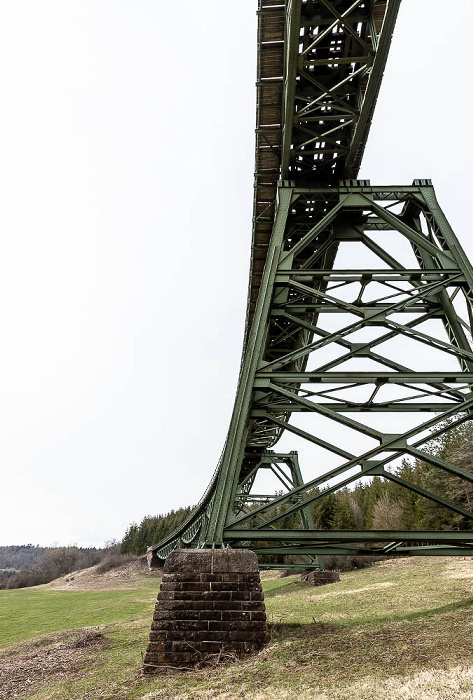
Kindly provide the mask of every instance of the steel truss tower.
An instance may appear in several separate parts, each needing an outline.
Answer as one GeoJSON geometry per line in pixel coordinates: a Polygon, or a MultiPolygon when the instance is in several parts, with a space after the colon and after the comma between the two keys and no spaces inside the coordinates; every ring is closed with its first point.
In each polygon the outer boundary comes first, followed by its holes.
{"type": "Polygon", "coordinates": [[[293,554],[319,567],[318,554],[473,554],[473,512],[427,485],[419,486],[398,474],[402,459],[419,460],[454,477],[468,489],[473,482],[473,472],[433,455],[428,444],[472,418],[473,404],[473,270],[436,199],[430,180],[416,180],[409,186],[372,186],[368,180],[355,180],[385,62],[399,2],[338,2],[326,0],[260,1],[257,161],[254,230],[247,329],[235,407],[222,457],[204,497],[179,531],[149,549],[162,559],[177,547],[249,547],[262,554],[293,554]],[[317,530],[309,506],[340,489],[364,482],[378,476],[461,516],[464,530],[450,531],[317,530]],[[301,453],[271,450],[283,436],[287,443],[292,435],[301,453]],[[261,490],[265,474],[273,474],[279,490],[261,490]],[[264,117],[264,109],[271,99],[280,112],[264,117]],[[279,50],[283,68],[273,68],[279,50]]]}

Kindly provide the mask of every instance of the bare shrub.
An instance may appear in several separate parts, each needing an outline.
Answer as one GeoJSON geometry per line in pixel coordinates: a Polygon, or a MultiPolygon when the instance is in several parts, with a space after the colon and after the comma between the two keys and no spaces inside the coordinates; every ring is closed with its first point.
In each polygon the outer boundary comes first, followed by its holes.
{"type": "Polygon", "coordinates": [[[354,523],[356,528],[360,529],[363,527],[364,515],[360,505],[358,503],[353,497],[350,497],[349,502],[350,506],[352,510],[354,523]]]}
{"type": "Polygon", "coordinates": [[[101,562],[97,565],[96,570],[97,573],[102,574],[107,572],[113,569],[124,565],[139,558],[135,555],[129,554],[121,554],[118,552],[112,552],[107,552],[101,562]]]}
{"type": "Polygon", "coordinates": [[[388,495],[382,495],[375,504],[373,510],[373,529],[378,530],[403,530],[405,527],[403,509],[401,505],[398,501],[391,500],[388,495]]]}
{"type": "Polygon", "coordinates": [[[366,568],[372,566],[375,562],[387,559],[387,557],[379,556],[357,555],[359,556],[345,555],[341,556],[335,555],[325,555],[323,557],[326,569],[333,571],[349,571],[362,568],[366,568]]]}
{"type": "Polygon", "coordinates": [[[71,572],[76,568],[78,559],[78,552],[77,547],[60,547],[48,550],[44,556],[35,563],[34,569],[40,573],[45,575],[50,576],[49,580],[63,576],[71,572]]]}
{"type": "Polygon", "coordinates": [[[79,552],[77,547],[57,547],[59,548],[48,549],[43,556],[33,562],[30,568],[21,570],[12,574],[2,583],[6,589],[23,588],[48,583],[53,580],[67,574],[76,569],[78,564],[79,552]]]}
{"type": "Polygon", "coordinates": [[[13,589],[29,587],[49,582],[50,578],[46,575],[36,571],[21,570],[8,577],[8,578],[5,582],[5,589],[13,589]]]}
{"type": "Polygon", "coordinates": [[[82,569],[89,568],[95,565],[100,562],[102,555],[102,551],[98,549],[94,548],[86,548],[80,550],[76,569],[82,569]]]}
{"type": "Polygon", "coordinates": [[[98,628],[85,628],[78,631],[70,641],[64,644],[65,647],[76,649],[94,646],[98,644],[102,644],[106,641],[103,635],[98,628]]]}

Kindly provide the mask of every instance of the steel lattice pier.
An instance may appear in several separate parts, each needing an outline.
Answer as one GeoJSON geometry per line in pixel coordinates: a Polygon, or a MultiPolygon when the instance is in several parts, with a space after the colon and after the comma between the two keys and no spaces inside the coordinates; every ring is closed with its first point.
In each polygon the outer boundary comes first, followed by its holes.
{"type": "Polygon", "coordinates": [[[455,513],[471,524],[473,512],[433,490],[400,477],[397,467],[402,459],[420,460],[470,485],[473,473],[431,454],[428,443],[472,418],[473,355],[472,338],[473,270],[437,201],[430,180],[416,180],[408,186],[372,186],[368,180],[356,180],[401,0],[259,0],[256,157],[253,235],[245,342],[235,405],[223,453],[207,491],[182,528],[149,549],[162,560],[176,547],[249,547],[263,554],[293,554],[318,567],[320,554],[473,554],[472,531],[316,530],[309,506],[335,491],[378,476],[455,513]],[[305,464],[294,450],[272,450],[282,436],[315,451],[305,464]],[[258,490],[261,474],[271,474],[279,484],[279,493],[258,490]],[[294,516],[296,525],[282,529],[283,520],[294,516]]]}

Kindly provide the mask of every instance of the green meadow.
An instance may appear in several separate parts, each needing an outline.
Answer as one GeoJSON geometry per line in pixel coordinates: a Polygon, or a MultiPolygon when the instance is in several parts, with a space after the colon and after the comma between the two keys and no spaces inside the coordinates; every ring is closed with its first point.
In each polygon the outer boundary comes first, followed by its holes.
{"type": "Polygon", "coordinates": [[[36,698],[43,700],[128,700],[135,697],[150,700],[238,700],[245,698],[284,700],[340,700],[348,697],[363,700],[413,699],[464,700],[473,698],[473,561],[467,559],[419,558],[381,562],[370,568],[341,574],[341,583],[315,588],[294,576],[263,581],[271,641],[258,655],[238,662],[232,659],[221,665],[208,664],[189,672],[166,671],[151,679],[140,676],[141,656],[147,641],[159,580],[141,576],[134,590],[84,591],[60,591],[45,587],[0,592],[0,670],[0,681],[6,681],[9,695],[0,694],[0,698],[36,698]],[[18,668],[29,668],[29,684],[24,684],[18,668]],[[36,678],[34,670],[44,664],[43,672],[36,678]]]}
{"type": "Polygon", "coordinates": [[[0,591],[0,647],[16,642],[55,632],[124,621],[144,616],[152,607],[160,581],[143,577],[141,587],[137,590],[81,591],[70,591],[56,590],[43,586],[7,591],[0,591]]]}

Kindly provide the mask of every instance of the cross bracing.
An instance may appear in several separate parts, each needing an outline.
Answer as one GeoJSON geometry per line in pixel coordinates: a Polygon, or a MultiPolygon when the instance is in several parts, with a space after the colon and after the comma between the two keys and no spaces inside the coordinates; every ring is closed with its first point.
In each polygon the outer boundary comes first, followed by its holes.
{"type": "MultiPolygon", "coordinates": [[[[375,475],[388,479],[470,520],[473,513],[433,491],[401,479],[394,468],[401,458],[419,459],[469,483],[473,482],[471,473],[430,454],[425,448],[430,439],[469,419],[473,405],[473,351],[469,337],[473,272],[437,203],[430,181],[417,181],[409,187],[373,187],[365,180],[328,188],[298,188],[284,182],[280,187],[277,215],[271,243],[271,265],[267,265],[241,375],[233,418],[223,456],[206,499],[188,524],[187,545],[217,543],[251,547],[263,553],[322,554],[352,551],[429,554],[433,551],[473,553],[470,532],[416,534],[399,533],[388,543],[386,532],[321,532],[310,526],[308,506],[332,492],[375,475]],[[318,448],[319,473],[311,479],[280,470],[276,475],[284,491],[277,495],[252,490],[258,473],[269,464],[292,463],[290,456],[271,452],[284,431],[318,448]],[[284,518],[299,512],[303,534],[296,530],[290,535],[277,526],[284,518]],[[351,246],[361,247],[351,269],[336,263],[350,258],[351,246]],[[365,249],[375,257],[376,267],[364,268],[365,249]],[[331,469],[324,469],[322,453],[337,457],[331,469]],[[310,418],[303,428],[296,419],[299,414],[310,418]],[[396,417],[407,417],[403,426],[392,421],[396,417]],[[352,437],[340,440],[340,428],[352,437]],[[389,422],[378,422],[382,415],[389,415],[389,422]],[[355,449],[362,437],[362,449],[355,449]]],[[[162,556],[177,543],[172,538],[159,549],[162,556]]]]}
{"type": "Polygon", "coordinates": [[[473,473],[430,453],[429,442],[471,419],[473,408],[473,348],[471,342],[473,287],[473,270],[435,197],[431,181],[418,179],[410,186],[374,186],[356,176],[378,90],[399,2],[290,1],[260,0],[258,105],[254,232],[247,325],[238,389],[226,443],[211,483],[193,514],[176,533],[150,548],[163,559],[176,547],[249,547],[263,554],[296,554],[307,564],[319,566],[321,554],[473,554],[473,511],[428,485],[420,486],[399,475],[400,460],[419,460],[467,484],[473,483],[473,473]],[[389,481],[461,517],[466,529],[444,532],[316,530],[310,506],[342,488],[351,488],[376,476],[389,481]],[[270,111],[263,109],[270,97],[280,106],[270,130],[260,128],[270,111]],[[271,173],[262,167],[268,147],[275,158],[271,173]],[[271,178],[273,192],[263,208],[261,194],[271,178]],[[282,448],[293,439],[301,454],[282,448]],[[324,148],[336,133],[337,148],[324,148]],[[296,518],[297,525],[285,528],[288,517],[296,518]],[[273,477],[275,488],[268,488],[266,476],[273,477]]]}

